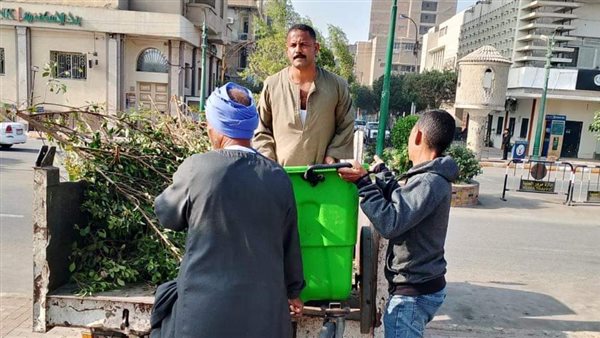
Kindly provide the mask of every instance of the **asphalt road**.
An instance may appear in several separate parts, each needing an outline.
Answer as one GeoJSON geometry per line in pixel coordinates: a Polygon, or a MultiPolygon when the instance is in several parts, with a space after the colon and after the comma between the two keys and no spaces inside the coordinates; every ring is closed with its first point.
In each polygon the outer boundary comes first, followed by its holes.
{"type": "MultiPolygon", "coordinates": [[[[498,331],[517,329],[559,332],[600,332],[600,206],[566,206],[562,204],[563,196],[508,192],[506,202],[500,200],[504,170],[496,168],[487,168],[478,179],[481,184],[480,205],[472,208],[452,208],[447,245],[448,275],[448,298],[431,327],[436,328],[468,327],[491,328],[498,331]]],[[[14,294],[31,295],[32,285],[32,233],[31,229],[32,169],[41,141],[32,139],[27,144],[13,147],[10,151],[0,151],[0,294],[14,294]]]]}

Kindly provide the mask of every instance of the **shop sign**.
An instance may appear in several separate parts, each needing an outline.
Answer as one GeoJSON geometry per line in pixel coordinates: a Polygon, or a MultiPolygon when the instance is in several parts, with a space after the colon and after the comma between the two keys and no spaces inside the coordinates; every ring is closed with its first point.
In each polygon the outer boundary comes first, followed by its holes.
{"type": "Polygon", "coordinates": [[[32,12],[26,11],[21,8],[2,8],[0,11],[0,20],[8,20],[21,22],[34,23],[38,22],[43,23],[47,23],[63,25],[74,25],[81,26],[82,19],[80,16],[76,16],[71,13],[60,12],[56,11],[52,13],[48,11],[44,12],[32,12]]]}
{"type": "Polygon", "coordinates": [[[600,191],[591,191],[591,190],[587,192],[587,202],[593,202],[600,203],[600,191]]]}
{"type": "Polygon", "coordinates": [[[526,192],[551,193],[554,193],[555,186],[555,182],[546,181],[524,180],[524,179],[520,181],[520,187],[519,191],[526,192]]]}

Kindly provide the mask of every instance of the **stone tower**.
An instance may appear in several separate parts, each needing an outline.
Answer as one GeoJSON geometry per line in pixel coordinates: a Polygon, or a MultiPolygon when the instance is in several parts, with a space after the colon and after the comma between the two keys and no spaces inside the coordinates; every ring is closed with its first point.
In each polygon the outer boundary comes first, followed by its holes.
{"type": "Polygon", "coordinates": [[[487,117],[492,111],[504,111],[509,71],[511,64],[510,60],[504,57],[492,46],[484,46],[459,60],[459,70],[456,94],[455,108],[464,110],[463,115],[468,114],[469,118],[467,147],[476,153],[477,158],[481,159],[481,152],[484,145],[487,117]]]}

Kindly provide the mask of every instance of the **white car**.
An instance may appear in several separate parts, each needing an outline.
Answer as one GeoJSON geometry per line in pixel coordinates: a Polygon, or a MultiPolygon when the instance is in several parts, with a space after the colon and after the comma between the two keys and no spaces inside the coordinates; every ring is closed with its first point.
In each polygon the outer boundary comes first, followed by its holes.
{"type": "MultiPolygon", "coordinates": [[[[377,122],[369,122],[366,124],[365,131],[365,138],[369,141],[375,140],[377,137],[378,133],[379,123],[377,122]]],[[[386,139],[390,137],[390,132],[389,130],[385,130],[385,137],[386,139]]]]}
{"type": "Polygon", "coordinates": [[[15,122],[0,122],[0,147],[3,149],[7,149],[11,147],[15,144],[21,144],[26,143],[27,139],[27,133],[25,125],[23,123],[15,122]]]}

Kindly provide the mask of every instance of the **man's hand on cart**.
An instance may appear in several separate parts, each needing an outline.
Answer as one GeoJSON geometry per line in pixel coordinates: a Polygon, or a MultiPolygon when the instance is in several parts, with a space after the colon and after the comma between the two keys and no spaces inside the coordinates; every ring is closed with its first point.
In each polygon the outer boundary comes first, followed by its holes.
{"type": "Polygon", "coordinates": [[[382,159],[375,155],[373,163],[370,166],[369,171],[366,170],[359,162],[355,160],[351,162],[353,164],[352,168],[341,168],[337,170],[341,178],[349,182],[357,182],[366,177],[372,173],[378,174],[377,173],[388,171],[386,166],[382,159]]]}
{"type": "Polygon", "coordinates": [[[290,315],[293,317],[298,317],[302,316],[302,313],[304,305],[301,299],[300,298],[296,298],[294,299],[290,299],[288,300],[290,311],[290,315]]]}
{"type": "Polygon", "coordinates": [[[338,173],[341,178],[349,182],[357,182],[362,178],[368,175],[367,170],[361,166],[359,162],[353,159],[352,164],[352,168],[342,168],[338,169],[338,173]]]}

